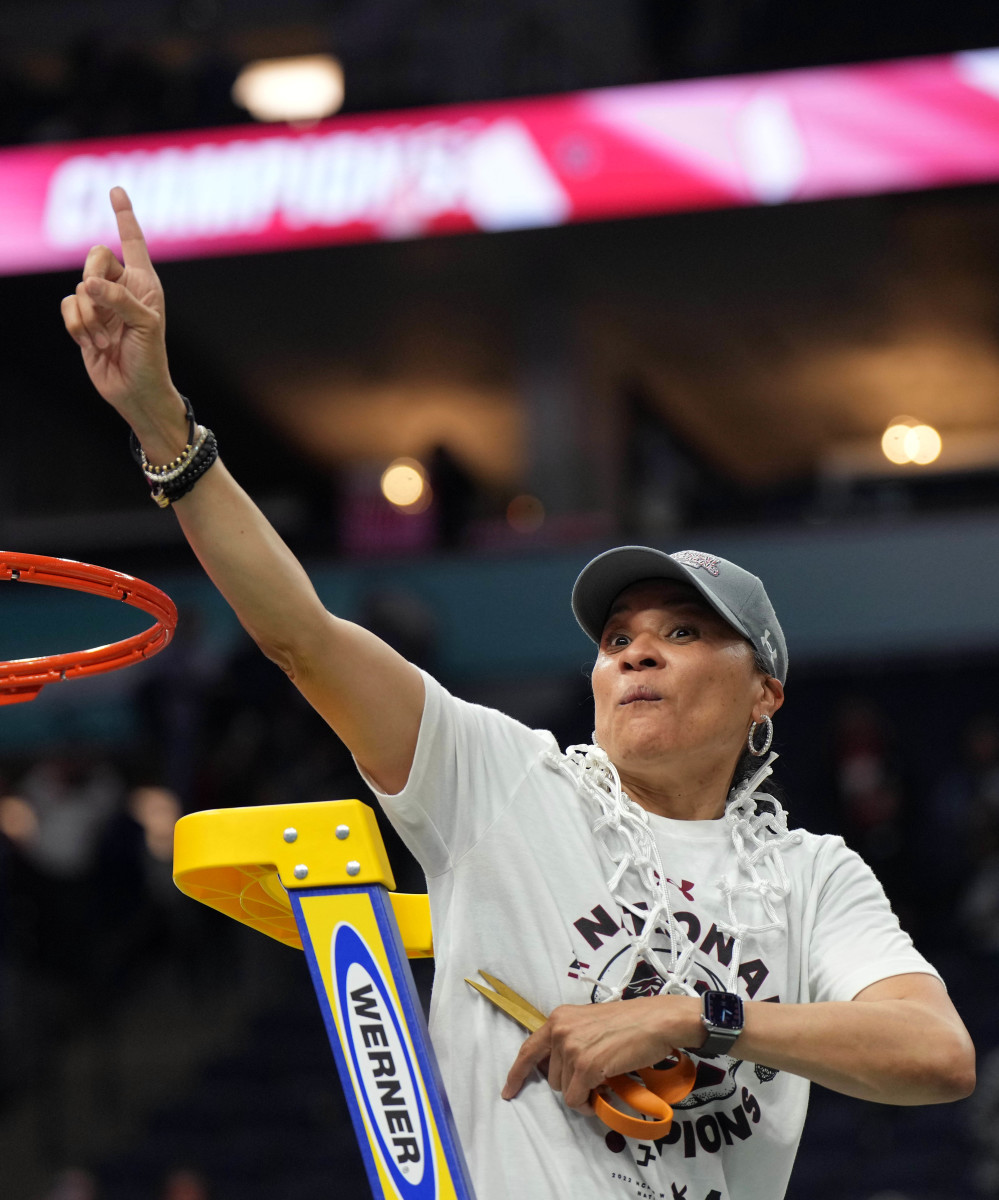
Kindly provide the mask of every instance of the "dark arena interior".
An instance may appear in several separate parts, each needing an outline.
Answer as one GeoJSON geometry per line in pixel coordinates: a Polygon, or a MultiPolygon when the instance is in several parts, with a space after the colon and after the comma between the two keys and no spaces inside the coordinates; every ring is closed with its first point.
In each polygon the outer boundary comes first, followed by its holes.
{"type": "MultiPolygon", "coordinates": [[[[371,631],[458,696],[553,733],[562,748],[591,741],[593,647],[571,618],[572,581],[595,554],[624,543],[720,555],[763,577],[789,643],[787,701],[774,719],[775,778],[793,827],[840,836],[871,865],[915,947],[937,967],[978,1051],[978,1088],[956,1104],[894,1107],[813,1086],[789,1200],[971,1200],[999,1196],[999,50],[999,6],[987,3],[731,0],[517,0],[500,6],[457,0],[5,0],[0,9],[0,308],[3,318],[0,544],[6,551],[94,563],[147,580],[177,603],[177,633],[160,654],[122,670],[54,682],[29,703],[0,705],[0,1199],[5,1200],[318,1200],[371,1193],[304,956],[185,897],[172,883],[173,827],[186,813],[372,797],[345,745],[250,639],[197,563],[174,516],[152,505],[122,421],[95,392],[59,316],[94,242],[117,246],[107,188],[128,187],[165,292],[171,377],[217,436],[225,462],[302,563],[327,607],[371,631]],[[256,117],[240,85],[251,62],[319,57],[343,91],[314,116],[256,117]]],[[[64,588],[22,586],[0,578],[0,656],[5,662],[111,644],[149,626],[142,613],[64,588]]],[[[751,1132],[769,1068],[749,1062],[716,1085],[739,1121],[678,1112],[672,1145],[649,1144],[642,1167],[667,1152],[705,1159],[751,1132]]],[[[426,892],[422,870],[381,812],[377,816],[400,891],[426,892]]],[[[413,960],[417,992],[429,1004],[434,961],[413,960]]]]}

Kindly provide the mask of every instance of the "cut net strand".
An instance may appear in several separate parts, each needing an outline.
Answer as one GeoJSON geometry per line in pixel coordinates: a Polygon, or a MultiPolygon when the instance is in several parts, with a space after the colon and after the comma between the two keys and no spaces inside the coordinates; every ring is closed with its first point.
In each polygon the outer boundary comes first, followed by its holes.
{"type": "MultiPolygon", "coordinates": [[[[620,909],[633,915],[636,931],[613,983],[584,974],[579,977],[593,986],[598,1002],[621,1000],[640,962],[645,961],[662,980],[661,993],[697,996],[691,977],[696,947],[673,914],[668,881],[647,812],[623,791],[618,771],[604,750],[594,743],[569,746],[564,754],[551,751],[545,755],[546,764],[569,778],[588,800],[595,801],[600,811],[592,827],[616,868],[605,883],[620,909]],[[638,881],[649,899],[643,907],[622,894],[624,880],[638,881]],[[669,943],[668,962],[652,943],[665,932],[669,943]]],[[[719,929],[733,940],[727,990],[736,991],[744,937],[784,927],[776,906],[791,889],[781,850],[801,841],[801,834],[787,831],[787,815],[774,796],[758,790],[771,773],[777,754],[773,752],[750,778],[732,790],[724,812],[737,860],[737,875],[749,875],[746,881],[724,877],[717,882],[726,903],[727,920],[717,922],[719,929]],[[738,919],[736,900],[753,897],[762,907],[766,920],[755,925],[738,919]]]]}

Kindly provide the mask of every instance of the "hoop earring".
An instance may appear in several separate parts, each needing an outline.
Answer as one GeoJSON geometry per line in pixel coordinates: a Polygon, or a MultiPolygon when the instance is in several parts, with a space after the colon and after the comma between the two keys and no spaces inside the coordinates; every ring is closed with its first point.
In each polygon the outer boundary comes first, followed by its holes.
{"type": "Polygon", "coordinates": [[[758,726],[757,722],[753,721],[748,732],[747,743],[748,749],[751,754],[756,757],[761,757],[766,754],[771,745],[773,737],[773,725],[770,716],[766,715],[763,719],[766,730],[765,742],[761,748],[757,748],[754,743],[754,736],[758,726]]]}

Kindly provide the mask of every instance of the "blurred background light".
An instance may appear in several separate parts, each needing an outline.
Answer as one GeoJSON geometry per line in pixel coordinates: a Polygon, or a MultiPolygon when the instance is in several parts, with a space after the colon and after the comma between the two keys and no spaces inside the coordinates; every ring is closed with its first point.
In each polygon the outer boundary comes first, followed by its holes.
{"type": "Polygon", "coordinates": [[[931,426],[921,423],[910,430],[905,439],[905,447],[910,456],[911,461],[919,465],[926,465],[934,461],[939,457],[942,447],[942,440],[938,432],[931,426]]]}
{"type": "Polygon", "coordinates": [[[391,463],[381,476],[381,490],[386,499],[398,510],[413,514],[425,511],[433,498],[426,470],[419,461],[409,458],[400,458],[391,463]]]}
{"type": "Polygon", "coordinates": [[[515,532],[529,534],[538,530],[543,524],[545,517],[545,508],[541,501],[535,496],[528,494],[522,494],[513,498],[508,505],[506,514],[508,524],[515,532]]]}
{"type": "Polygon", "coordinates": [[[899,465],[910,463],[927,466],[938,458],[942,449],[942,440],[936,429],[913,418],[904,416],[895,418],[889,425],[882,436],[881,444],[884,455],[892,462],[899,465]]]}
{"type": "Polygon", "coordinates": [[[895,417],[883,433],[881,442],[883,454],[892,462],[901,465],[911,461],[911,456],[906,447],[906,440],[912,428],[919,423],[910,417],[895,417]]]}
{"type": "Polygon", "coordinates": [[[315,121],[329,116],[339,110],[344,101],[344,74],[340,62],[330,55],[320,54],[283,58],[265,59],[252,62],[242,68],[232,88],[233,100],[261,122],[290,121],[315,121]]]}

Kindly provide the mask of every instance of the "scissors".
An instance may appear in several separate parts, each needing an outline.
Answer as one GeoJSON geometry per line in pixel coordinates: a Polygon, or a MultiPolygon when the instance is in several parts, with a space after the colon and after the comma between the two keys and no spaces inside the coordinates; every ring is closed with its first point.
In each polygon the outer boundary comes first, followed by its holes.
{"type": "MultiPolygon", "coordinates": [[[[651,1120],[630,1116],[609,1103],[597,1089],[589,1097],[596,1114],[606,1126],[626,1136],[644,1140],[660,1138],[668,1134],[673,1118],[673,1105],[687,1096],[693,1088],[696,1072],[693,1062],[687,1055],[676,1051],[677,1064],[667,1069],[644,1068],[632,1073],[616,1075],[606,1080],[604,1084],[633,1109],[646,1114],[651,1120]]],[[[487,982],[489,988],[467,977],[464,981],[529,1031],[534,1032],[547,1022],[547,1017],[502,981],[480,969],[479,974],[487,982]]]]}

